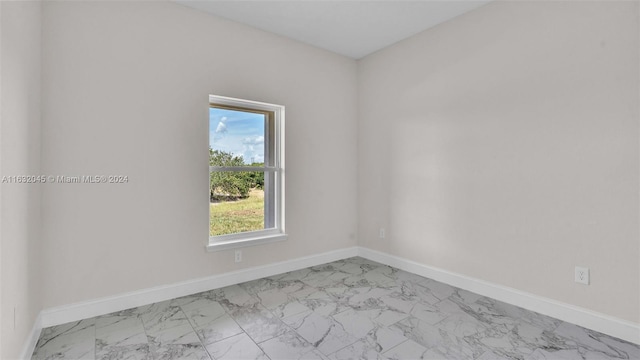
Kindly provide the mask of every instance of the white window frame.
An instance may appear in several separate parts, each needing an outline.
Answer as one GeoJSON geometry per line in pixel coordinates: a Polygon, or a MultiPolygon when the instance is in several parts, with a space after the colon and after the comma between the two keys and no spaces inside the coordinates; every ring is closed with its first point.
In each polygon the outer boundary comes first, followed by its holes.
{"type": "MultiPolygon", "coordinates": [[[[273,214],[269,214],[265,210],[265,224],[269,215],[273,217],[274,228],[215,236],[210,236],[206,247],[208,251],[217,251],[287,240],[287,235],[285,231],[285,211],[284,146],[284,124],[285,110],[284,106],[241,99],[213,95],[209,95],[210,107],[225,107],[252,110],[263,112],[269,112],[273,114],[273,119],[268,119],[273,127],[271,135],[265,134],[265,142],[273,142],[273,147],[266,146],[273,149],[273,163],[262,167],[247,166],[243,167],[229,167],[209,166],[209,178],[212,171],[261,171],[274,174],[275,181],[271,184],[267,184],[267,179],[265,175],[265,209],[270,208],[266,201],[274,201],[273,214]]],[[[209,195],[206,200],[209,201],[209,195]]]]}

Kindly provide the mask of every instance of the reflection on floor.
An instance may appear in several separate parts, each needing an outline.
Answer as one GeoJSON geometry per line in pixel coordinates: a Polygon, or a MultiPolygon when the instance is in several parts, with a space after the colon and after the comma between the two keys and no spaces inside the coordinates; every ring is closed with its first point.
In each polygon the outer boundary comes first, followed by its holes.
{"type": "Polygon", "coordinates": [[[640,359],[640,346],[570,324],[393,268],[356,257],[132,309],[44,329],[33,354],[33,359],[267,359],[275,360],[296,359],[611,359],[640,359]]]}

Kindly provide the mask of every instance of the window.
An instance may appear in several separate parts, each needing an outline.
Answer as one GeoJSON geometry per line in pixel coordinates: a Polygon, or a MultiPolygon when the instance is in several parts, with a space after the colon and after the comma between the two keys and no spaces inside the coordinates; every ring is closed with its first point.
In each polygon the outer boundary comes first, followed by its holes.
{"type": "Polygon", "coordinates": [[[213,251],[277,241],[286,239],[284,224],[284,106],[210,95],[209,129],[209,235],[208,250],[213,251]]]}

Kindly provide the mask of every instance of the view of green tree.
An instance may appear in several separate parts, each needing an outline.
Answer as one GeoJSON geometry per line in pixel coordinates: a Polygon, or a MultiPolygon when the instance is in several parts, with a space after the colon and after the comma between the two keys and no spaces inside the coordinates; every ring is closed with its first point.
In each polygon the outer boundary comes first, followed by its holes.
{"type": "MultiPolygon", "coordinates": [[[[211,200],[215,200],[244,199],[248,198],[250,190],[254,188],[262,189],[264,185],[264,173],[259,171],[255,172],[245,172],[225,171],[223,172],[210,172],[210,196],[211,200]]],[[[210,147],[210,166],[224,166],[228,167],[237,166],[246,166],[241,156],[235,156],[231,153],[218,150],[212,150],[210,147]]],[[[255,163],[250,166],[263,166],[263,163],[255,163]]]]}
{"type": "MultiPolygon", "coordinates": [[[[248,175],[250,179],[253,188],[263,189],[264,187],[264,173],[262,172],[249,172],[248,175]]],[[[264,166],[264,163],[252,163],[251,166],[261,167],[264,166]]]]}

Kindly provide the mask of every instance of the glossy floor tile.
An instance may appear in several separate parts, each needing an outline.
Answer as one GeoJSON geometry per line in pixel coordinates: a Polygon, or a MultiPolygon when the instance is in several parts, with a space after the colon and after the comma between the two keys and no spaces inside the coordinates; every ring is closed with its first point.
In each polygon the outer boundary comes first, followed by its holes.
{"type": "Polygon", "coordinates": [[[352,258],[106,315],[43,329],[32,359],[186,359],[206,360],[233,359],[237,360],[252,359],[279,360],[298,359],[475,359],[482,360],[505,359],[541,360],[570,359],[640,359],[640,346],[406,272],[360,258],[352,258]]]}

